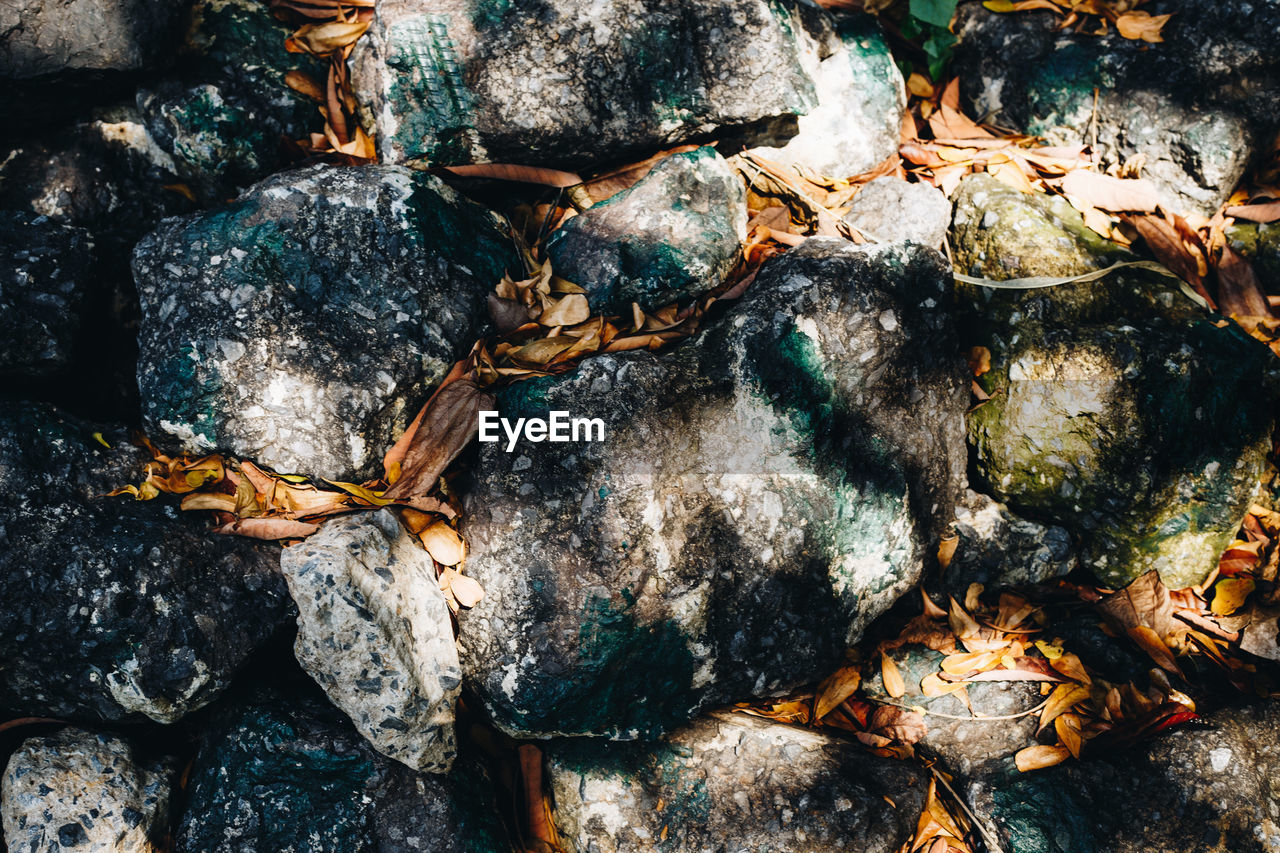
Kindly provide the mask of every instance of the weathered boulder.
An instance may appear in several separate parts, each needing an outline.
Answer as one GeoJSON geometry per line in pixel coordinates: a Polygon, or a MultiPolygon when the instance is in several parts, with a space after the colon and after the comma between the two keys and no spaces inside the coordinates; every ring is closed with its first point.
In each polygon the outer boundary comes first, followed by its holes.
{"type": "Polygon", "coordinates": [[[734,170],[709,146],[698,150],[665,158],[642,181],[566,222],[547,242],[547,255],[556,274],[586,289],[591,307],[608,312],[629,312],[632,301],[650,310],[718,287],[737,262],[746,233],[747,212],[745,188],[734,170]]]}
{"type": "Polygon", "coordinates": [[[962,82],[961,95],[972,116],[991,116],[996,122],[1064,144],[1096,143],[1106,165],[1117,164],[1137,155],[1145,157],[1142,175],[1156,184],[1170,209],[1211,215],[1234,188],[1256,150],[1276,128],[1280,105],[1280,68],[1273,47],[1280,24],[1280,7],[1270,2],[1195,0],[1165,0],[1143,7],[1150,14],[1175,13],[1162,30],[1164,41],[1156,45],[1124,39],[1114,32],[1104,37],[1060,31],[1053,14],[998,14],[979,4],[963,4],[956,21],[955,69],[962,82]]]}
{"type": "Polygon", "coordinates": [[[1280,750],[1276,738],[1280,717],[1274,702],[1249,707],[1225,709],[1208,715],[1210,727],[1176,729],[1131,750],[1098,754],[1043,770],[1020,774],[1010,762],[970,783],[965,790],[975,811],[984,819],[1008,853],[1136,853],[1153,850],[1186,853],[1221,850],[1236,853],[1269,853],[1280,848],[1280,750]]]}
{"type": "Polygon", "coordinates": [[[849,177],[866,172],[897,152],[906,96],[903,80],[878,24],[873,16],[861,14],[826,15],[807,3],[795,3],[802,25],[794,31],[800,47],[799,58],[802,67],[814,84],[818,104],[797,119],[797,134],[780,147],[761,147],[757,152],[771,159],[833,177],[849,177]]]}
{"type": "Polygon", "coordinates": [[[42,377],[66,371],[71,363],[81,320],[80,313],[94,265],[93,242],[88,232],[25,213],[0,212],[0,376],[42,377]]]}
{"type": "Polygon", "coordinates": [[[950,593],[962,601],[969,584],[980,583],[989,590],[1004,587],[1030,586],[1068,574],[1076,565],[1077,560],[1073,542],[1067,530],[1057,525],[1048,526],[1016,516],[1005,506],[982,494],[967,490],[964,499],[956,506],[955,529],[958,540],[943,581],[950,593]]]}
{"type": "Polygon", "coordinates": [[[188,451],[224,450],[276,468],[347,480],[371,473],[375,462],[403,428],[430,387],[471,344],[480,328],[484,296],[515,258],[496,218],[435,179],[397,167],[315,167],[278,175],[258,184],[232,205],[208,213],[165,222],[134,250],[134,271],[142,306],[138,375],[145,424],[153,435],[173,437],[188,451]]]}
{"type": "Polygon", "coordinates": [[[305,73],[323,85],[328,68],[309,54],[287,53],[282,46],[291,29],[272,15],[266,3],[255,0],[198,0],[194,6],[179,66],[173,75],[138,92],[138,102],[148,129],[161,148],[171,155],[182,177],[194,191],[208,201],[221,201],[284,164],[282,139],[298,139],[323,126],[317,104],[284,84],[290,70],[305,73]]]}
{"type": "Polygon", "coordinates": [[[947,310],[945,269],[937,252],[912,245],[855,247],[842,241],[816,239],[766,265],[734,314],[666,355],[641,352],[594,357],[566,376],[522,382],[499,392],[499,410],[506,419],[546,417],[556,409],[603,422],[604,442],[481,445],[463,530],[473,548],[466,569],[487,591],[479,605],[459,616],[463,671],[497,724],[512,733],[646,736],[677,725],[705,705],[773,693],[822,675],[869,623],[917,580],[962,487],[965,458],[960,430],[966,387],[947,310]]]}
{"type": "MultiPolygon", "coordinates": [[[[978,487],[1028,519],[1064,527],[1080,543],[1080,561],[1106,583],[1122,585],[1155,567],[1170,587],[1186,587],[1204,579],[1233,535],[1255,492],[1270,443],[1274,389],[1271,352],[1233,325],[1217,325],[1183,293],[1175,279],[1121,271],[1098,281],[1019,291],[979,287],[961,287],[963,346],[985,345],[992,353],[992,370],[979,380],[993,396],[968,416],[978,487]]],[[[1038,249],[1027,249],[1017,201],[1004,197],[986,228],[973,226],[984,196],[992,204],[997,192],[990,179],[966,179],[956,210],[955,255],[961,267],[995,274],[990,277],[1077,273],[1105,263],[1076,234],[1082,223],[1063,212],[1065,227],[1055,232],[1039,201],[1019,193],[1025,217],[1039,223],[1038,249]],[[1045,257],[1043,246],[1064,245],[1063,255],[1045,257]]]]}
{"type": "Polygon", "coordinates": [[[186,803],[176,834],[177,853],[259,853],[263,851],[307,850],[316,853],[412,853],[426,849],[443,853],[482,853],[510,849],[487,774],[475,758],[460,761],[448,777],[419,774],[378,754],[322,696],[312,695],[305,684],[258,691],[254,699],[226,703],[211,719],[190,772],[186,803]]]}
{"type": "Polygon", "coordinates": [[[951,204],[941,191],[924,183],[911,183],[896,177],[881,177],[868,182],[852,200],[843,220],[871,238],[881,241],[897,241],[910,240],[932,248],[941,247],[951,222],[952,211],[951,204]]]}
{"type": "MultiPolygon", "coordinates": [[[[755,144],[781,145],[797,132],[797,116],[811,115],[824,129],[829,123],[843,131],[837,139],[822,139],[820,153],[845,158],[837,172],[853,174],[893,152],[902,103],[902,82],[877,31],[864,19],[848,19],[837,25],[829,14],[806,3],[723,0],[709,2],[632,0],[489,3],[484,0],[449,0],[426,10],[411,0],[380,0],[374,25],[353,56],[353,79],[385,162],[425,161],[437,164],[480,162],[526,162],[573,167],[614,160],[715,134],[733,135],[755,144]],[[831,97],[848,96],[841,107],[825,103],[829,115],[819,116],[814,109],[831,97]],[[888,145],[882,127],[892,120],[888,145]]],[[[804,135],[817,140],[817,128],[804,135]]]]}
{"type": "Polygon", "coordinates": [[[916,821],[924,805],[929,778],[911,764],[872,756],[850,741],[741,714],[717,714],[692,723],[655,743],[619,743],[592,739],[556,740],[546,747],[548,781],[554,796],[556,828],[570,853],[634,853],[664,850],[781,850],[810,853],[850,849],[875,853],[896,851],[913,837],[916,821]]]}
{"type": "Polygon", "coordinates": [[[299,610],[299,631],[294,650],[300,663],[378,751],[419,771],[446,772],[455,757],[454,708],[462,682],[450,613],[438,584],[432,559],[390,511],[385,509],[373,514],[344,517],[327,522],[320,532],[282,553],[281,567],[299,610]]]}
{"type": "Polygon", "coordinates": [[[80,720],[154,720],[169,723],[208,702],[225,687],[248,655],[288,620],[292,606],[278,569],[277,547],[235,538],[212,536],[187,519],[178,519],[175,507],[103,496],[111,488],[138,478],[145,454],[128,446],[126,431],[83,424],[42,406],[9,403],[0,414],[0,485],[7,497],[0,516],[0,685],[0,713],[13,716],[37,715],[80,720]],[[95,431],[114,447],[110,451],[96,441],[95,431]]]}
{"type": "Polygon", "coordinates": [[[16,853],[92,850],[96,853],[154,853],[165,849],[169,826],[170,785],[176,769],[171,759],[142,757],[134,745],[121,738],[69,728],[49,736],[29,738],[8,758],[0,799],[0,817],[7,849],[16,853]]]}

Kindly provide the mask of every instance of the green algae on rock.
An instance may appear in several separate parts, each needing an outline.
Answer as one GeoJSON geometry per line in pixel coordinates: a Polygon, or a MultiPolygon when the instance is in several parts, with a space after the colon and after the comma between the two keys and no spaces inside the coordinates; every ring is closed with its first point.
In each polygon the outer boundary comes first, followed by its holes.
{"type": "Polygon", "coordinates": [[[592,734],[625,739],[652,736],[681,723],[703,706],[773,693],[825,674],[870,622],[915,583],[961,488],[964,465],[962,426],[965,386],[945,302],[945,267],[937,253],[918,246],[854,247],[843,241],[816,239],[768,264],[735,312],[669,353],[602,355],[583,362],[572,375],[522,382],[498,393],[503,417],[545,417],[558,408],[605,421],[604,442],[526,444],[511,451],[482,443],[462,529],[472,547],[467,570],[486,590],[486,598],[458,618],[464,675],[500,728],[521,735],[592,734]]]}
{"type": "Polygon", "coordinates": [[[670,850],[767,850],[820,851],[846,849],[851,840],[865,853],[894,853],[913,837],[917,816],[924,806],[929,779],[908,763],[872,756],[850,740],[740,714],[721,714],[703,718],[653,743],[620,743],[590,739],[556,740],[546,745],[547,779],[554,798],[556,827],[568,850],[607,853],[647,853],[670,850]]]}
{"type": "Polygon", "coordinates": [[[1268,223],[1248,223],[1238,220],[1235,224],[1226,230],[1227,241],[1233,249],[1251,262],[1262,286],[1270,294],[1280,294],[1280,221],[1268,223]]]}
{"type": "Polygon", "coordinates": [[[313,167],[263,180],[231,205],[186,218],[167,220],[135,249],[134,268],[142,310],[138,377],[145,423],[153,436],[174,438],[192,453],[220,449],[282,470],[349,480],[371,474],[378,458],[402,431],[429,390],[472,343],[481,327],[484,295],[517,260],[498,218],[434,178],[399,167],[313,167]]]}
{"type": "MultiPolygon", "coordinates": [[[[958,288],[966,346],[985,345],[992,352],[992,370],[980,380],[992,398],[970,413],[969,436],[980,487],[1027,518],[1065,527],[1080,543],[1080,561],[1106,583],[1122,585],[1155,567],[1170,587],[1193,586],[1207,575],[1234,534],[1257,487],[1270,443],[1275,389],[1270,351],[1233,325],[1217,326],[1168,278],[1120,273],[1092,282],[1019,292],[971,286],[958,288]]],[[[1056,220],[1044,215],[1046,201],[997,189],[990,178],[968,178],[960,191],[953,234],[958,265],[996,278],[1048,274],[1071,274],[1108,264],[1118,249],[1077,232],[1083,225],[1065,211],[1056,220]],[[1000,200],[993,213],[978,214],[994,197],[1000,200]]]]}
{"type": "Polygon", "coordinates": [[[706,292],[722,283],[740,257],[740,247],[746,236],[747,209],[745,191],[735,171],[709,146],[664,159],[639,183],[569,220],[554,233],[547,244],[547,254],[557,275],[583,287],[595,312],[629,314],[632,301],[649,310],[706,292]]]}

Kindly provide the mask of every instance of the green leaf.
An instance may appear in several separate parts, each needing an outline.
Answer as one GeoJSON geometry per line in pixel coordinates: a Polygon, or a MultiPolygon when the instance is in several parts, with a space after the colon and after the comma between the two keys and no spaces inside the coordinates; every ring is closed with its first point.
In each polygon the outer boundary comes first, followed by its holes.
{"type": "Polygon", "coordinates": [[[956,7],[956,0],[910,0],[909,10],[912,17],[924,22],[944,29],[948,29],[956,7]]]}

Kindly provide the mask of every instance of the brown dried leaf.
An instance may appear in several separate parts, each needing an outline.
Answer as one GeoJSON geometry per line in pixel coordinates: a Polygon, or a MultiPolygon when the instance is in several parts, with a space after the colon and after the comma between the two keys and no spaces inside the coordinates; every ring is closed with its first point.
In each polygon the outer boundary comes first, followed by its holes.
{"type": "Polygon", "coordinates": [[[1015,756],[1015,763],[1019,771],[1023,772],[1050,767],[1061,763],[1067,759],[1071,754],[1068,748],[1061,746],[1036,745],[1019,751],[1015,756]]]}
{"type": "Polygon", "coordinates": [[[816,692],[817,697],[815,712],[815,716],[820,719],[824,717],[856,692],[861,683],[861,674],[858,666],[846,665],[822,681],[818,686],[816,692]]]}
{"type": "Polygon", "coordinates": [[[897,666],[889,656],[881,652],[881,672],[886,692],[893,698],[901,698],[905,693],[905,683],[897,666]]]}
{"type": "Polygon", "coordinates": [[[1115,211],[1155,212],[1159,205],[1159,194],[1149,181],[1120,179],[1108,175],[1078,169],[1068,172],[1061,180],[1061,188],[1065,194],[1102,210],[1115,211]]]}
{"type": "Polygon", "coordinates": [[[1217,267],[1218,281],[1218,304],[1222,312],[1229,315],[1270,317],[1274,315],[1266,294],[1250,262],[1242,257],[1229,246],[1224,245],[1217,267]]]}
{"type": "Polygon", "coordinates": [[[1046,705],[1041,711],[1039,729],[1043,729],[1078,703],[1088,699],[1090,695],[1090,689],[1083,685],[1072,682],[1057,685],[1051,693],[1046,705]]]}
{"type": "Polygon", "coordinates": [[[1233,205],[1226,208],[1225,212],[1227,216],[1245,219],[1260,223],[1268,223],[1280,220],[1280,201],[1241,205],[1233,205]]]}
{"type": "Polygon", "coordinates": [[[242,536],[255,539],[270,540],[305,538],[320,529],[318,524],[298,521],[279,517],[237,519],[214,529],[215,533],[242,536]]]}
{"type": "Polygon", "coordinates": [[[881,705],[874,711],[869,722],[869,727],[872,732],[904,744],[913,744],[919,742],[927,733],[927,726],[922,715],[914,711],[889,705],[881,705]]]}
{"type": "Polygon", "coordinates": [[[457,532],[444,521],[436,521],[421,532],[419,536],[424,546],[434,561],[444,566],[454,566],[463,561],[465,554],[465,544],[457,532]]]}
{"type": "Polygon", "coordinates": [[[316,56],[324,56],[352,44],[364,34],[370,25],[368,21],[345,22],[339,21],[331,21],[323,23],[304,25],[289,36],[285,46],[291,52],[306,52],[316,56]]]}
{"type": "Polygon", "coordinates": [[[1171,14],[1155,15],[1139,10],[1124,13],[1117,17],[1114,22],[1120,35],[1127,39],[1144,41],[1153,43],[1162,42],[1161,30],[1170,18],[1171,14]]]}
{"type": "Polygon", "coordinates": [[[508,164],[483,164],[440,167],[445,171],[460,177],[481,178],[536,184],[558,188],[565,188],[581,184],[583,179],[575,173],[542,167],[508,164]]]}
{"type": "Polygon", "coordinates": [[[435,488],[440,475],[477,433],[479,411],[493,409],[496,404],[495,396],[484,391],[472,380],[462,379],[442,386],[428,402],[421,413],[404,452],[399,477],[384,493],[384,497],[394,500],[428,494],[435,488]]]}

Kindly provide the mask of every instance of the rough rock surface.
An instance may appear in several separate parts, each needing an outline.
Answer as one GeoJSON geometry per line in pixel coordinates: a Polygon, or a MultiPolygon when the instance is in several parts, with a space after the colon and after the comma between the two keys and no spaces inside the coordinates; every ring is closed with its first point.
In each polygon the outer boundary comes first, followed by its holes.
{"type": "Polygon", "coordinates": [[[1001,587],[1029,586],[1066,575],[1075,567],[1077,561],[1073,542],[1067,530],[1057,525],[1048,526],[1016,516],[1005,506],[984,495],[969,490],[957,506],[955,529],[959,541],[943,580],[951,594],[961,601],[970,583],[981,583],[989,590],[1001,587]]]}
{"type": "Polygon", "coordinates": [[[570,853],[634,853],[664,850],[785,850],[800,853],[852,849],[871,853],[890,853],[912,838],[929,780],[911,764],[871,756],[854,743],[740,714],[718,714],[697,721],[656,743],[620,743],[588,739],[556,741],[547,746],[548,780],[554,796],[556,826],[570,853]]]}
{"type": "Polygon", "coordinates": [[[145,423],[153,435],[173,437],[188,451],[223,450],[289,472],[301,472],[347,480],[371,473],[375,462],[403,428],[429,389],[478,334],[484,297],[512,260],[509,242],[492,215],[432,178],[397,167],[315,167],[278,175],[258,184],[233,204],[212,212],[165,222],[135,249],[134,270],[142,306],[138,376],[145,423]]]}
{"type": "Polygon", "coordinates": [[[844,220],[868,236],[880,241],[915,241],[931,248],[939,248],[945,239],[951,221],[952,211],[951,204],[940,190],[922,183],[911,183],[896,177],[881,177],[868,182],[852,200],[844,220]]]}
{"type": "Polygon", "coordinates": [[[184,181],[205,200],[216,201],[233,195],[235,190],[268,175],[283,163],[282,138],[298,139],[322,126],[315,102],[289,88],[283,80],[289,71],[301,71],[323,85],[327,72],[325,65],[308,54],[286,53],[281,47],[292,28],[273,17],[266,3],[255,0],[200,0],[195,5],[180,64],[176,73],[140,92],[137,99],[149,130],[161,148],[171,155],[184,181]]]}
{"type": "Polygon", "coordinates": [[[419,774],[376,753],[337,710],[302,684],[258,691],[253,700],[225,704],[212,718],[190,772],[186,804],[176,835],[177,853],[255,853],[296,850],[317,853],[413,853],[427,849],[444,853],[482,853],[510,849],[487,774],[475,759],[461,760],[448,777],[419,774]]]}
{"type": "Polygon", "coordinates": [[[171,507],[103,496],[110,488],[138,479],[144,454],[128,446],[127,431],[82,424],[43,406],[9,403],[0,413],[0,486],[8,498],[0,515],[0,670],[0,711],[7,716],[52,716],[65,719],[173,721],[210,701],[228,682],[247,656],[289,618],[291,605],[277,566],[276,546],[208,534],[171,507]],[[109,451],[93,439],[96,430],[115,448],[109,451]]]}
{"type": "Polygon", "coordinates": [[[1280,719],[1275,702],[1241,709],[1226,709],[1209,715],[1210,727],[1176,729],[1134,749],[1023,774],[1007,763],[1001,772],[991,772],[967,787],[970,803],[988,822],[1008,853],[1141,853],[1152,850],[1186,853],[1229,851],[1236,853],[1268,853],[1280,849],[1280,751],[1276,737],[1280,719]]]}
{"type": "Polygon", "coordinates": [[[281,567],[299,611],[299,631],[294,650],[300,663],[378,751],[420,771],[446,772],[455,757],[454,710],[462,680],[449,610],[436,579],[432,559],[388,509],[328,521],[320,532],[282,553],[281,567]]]}
{"type": "Polygon", "coordinates": [[[1280,222],[1257,224],[1237,221],[1237,224],[1227,230],[1226,237],[1233,249],[1250,260],[1261,283],[1269,294],[1280,294],[1280,222]]]}
{"type": "Polygon", "coordinates": [[[838,125],[851,130],[849,138],[826,142],[826,153],[839,150],[845,158],[882,158],[883,134],[869,132],[887,122],[891,107],[902,108],[902,83],[879,36],[861,19],[836,26],[829,15],[809,5],[761,0],[602,0],[519,0],[499,5],[482,0],[448,0],[425,11],[413,0],[380,0],[376,21],[354,56],[354,81],[377,135],[384,163],[423,159],[432,163],[519,162],[576,167],[593,162],[610,161],[715,134],[735,134],[757,144],[779,144],[797,133],[796,117],[813,113],[825,94],[847,95],[856,69],[862,86],[842,108],[851,112],[838,125]],[[837,45],[847,29],[849,43],[837,45]]]}
{"type": "Polygon", "coordinates": [[[0,78],[22,81],[91,72],[136,71],[154,63],[168,46],[175,24],[188,0],[11,0],[0,7],[0,78]]]}
{"type": "Polygon", "coordinates": [[[588,290],[588,301],[595,310],[629,313],[632,301],[649,310],[710,290],[721,283],[740,257],[740,247],[746,236],[747,211],[745,190],[735,171],[710,146],[666,158],[633,187],[569,220],[549,239],[546,250],[556,274],[588,290]]]}
{"type": "Polygon", "coordinates": [[[906,95],[903,81],[877,21],[870,15],[844,14],[834,17],[816,11],[812,6],[801,3],[794,5],[803,25],[794,32],[800,44],[799,60],[803,69],[814,83],[818,105],[797,119],[798,134],[778,148],[761,147],[758,153],[788,165],[803,166],[825,176],[848,177],[866,172],[897,152],[906,95]]]}
{"type": "MultiPolygon", "coordinates": [[[[1271,352],[1233,325],[1219,327],[1168,278],[1120,272],[1098,281],[1025,291],[961,287],[963,346],[983,345],[992,352],[992,370],[980,380],[993,398],[970,413],[969,430],[979,487],[1020,515],[1039,522],[1064,526],[1080,543],[1080,561],[1106,583],[1122,585],[1155,567],[1170,587],[1194,585],[1205,577],[1234,533],[1257,488],[1270,440],[1274,392],[1271,352]]],[[[995,273],[992,277],[1076,273],[1105,262],[1077,240],[1078,217],[1055,232],[1037,200],[1004,199],[986,228],[972,226],[978,210],[997,196],[990,179],[966,179],[956,213],[955,252],[958,264],[995,273]],[[1037,222],[1039,245],[1065,245],[1062,255],[1044,257],[1022,252],[1024,218],[1037,222]]]]}
{"type": "Polygon", "coordinates": [[[1046,137],[1056,145],[1096,141],[1107,166],[1144,154],[1144,176],[1156,184],[1171,209],[1210,215],[1234,188],[1256,149],[1276,129],[1280,106],[1280,66],[1274,55],[1275,34],[1280,30],[1280,6],[1272,2],[1197,0],[1166,0],[1143,7],[1152,14],[1175,13],[1163,29],[1164,42],[1154,45],[1124,39],[1114,33],[1104,38],[1055,31],[1056,16],[1044,13],[1006,15],[991,12],[979,4],[964,4],[954,28],[960,39],[954,69],[962,81],[962,96],[972,116],[989,116],[1003,125],[1046,137]]]}
{"type": "Polygon", "coordinates": [[[26,739],[10,757],[4,775],[0,809],[5,844],[11,853],[57,853],[89,849],[98,853],[150,853],[164,849],[169,826],[170,783],[175,770],[170,760],[141,758],[132,744],[120,738],[68,728],[50,736],[26,739]]]}
{"type": "Polygon", "coordinates": [[[669,354],[630,353],[592,358],[566,377],[523,382],[498,394],[503,417],[541,417],[559,409],[604,421],[604,442],[482,445],[463,530],[473,548],[466,567],[487,592],[478,606],[460,616],[463,671],[498,725],[512,732],[605,734],[632,739],[668,729],[704,705],[776,692],[823,674],[865,627],[916,581],[962,486],[965,456],[960,430],[966,387],[944,301],[947,283],[940,255],[918,246],[855,247],[842,241],[814,239],[767,265],[733,315],[669,354]]]}
{"type": "Polygon", "coordinates": [[[76,335],[80,327],[80,312],[94,264],[92,239],[87,232],[24,213],[0,212],[0,377],[16,374],[31,377],[47,376],[66,370],[71,364],[76,335]]]}

